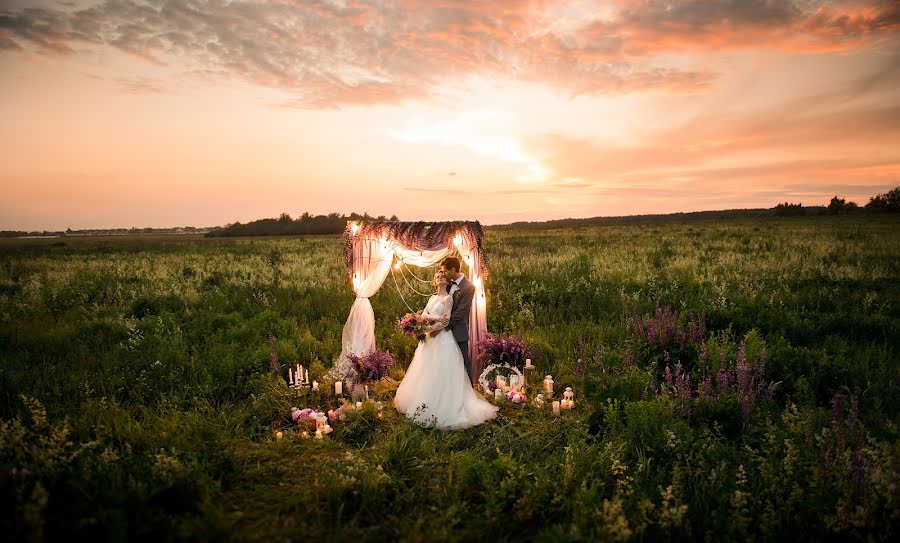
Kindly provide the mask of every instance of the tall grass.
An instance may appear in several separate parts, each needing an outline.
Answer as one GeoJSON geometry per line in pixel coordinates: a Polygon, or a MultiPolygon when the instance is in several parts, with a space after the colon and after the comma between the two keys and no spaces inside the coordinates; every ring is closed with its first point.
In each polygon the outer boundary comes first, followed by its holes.
{"type": "MultiPolygon", "coordinates": [[[[819,218],[719,221],[543,230],[489,229],[488,322],[492,332],[521,334],[534,350],[538,372],[576,390],[577,409],[559,418],[532,406],[504,404],[497,421],[466,431],[447,433],[412,426],[388,407],[379,419],[373,409],[352,412],[325,441],[304,440],[286,418],[290,406],[334,403],[327,394],[292,398],[282,382],[270,378],[268,332],[275,334],[278,358],[310,366],[314,378],[323,374],[340,351],[341,330],[352,300],[338,237],[240,239],[124,238],[0,242],[0,455],[3,494],[10,506],[0,522],[17,539],[145,539],[496,540],[765,539],[890,539],[898,522],[898,343],[900,336],[900,225],[891,218],[819,218]],[[696,341],[668,341],[637,332],[628,322],[655,318],[657,307],[683,327],[703,312],[706,330],[696,341]],[[766,353],[762,376],[706,395],[701,386],[727,369],[735,380],[766,353]],[[760,383],[774,386],[769,395],[749,392],[760,383]],[[275,428],[284,428],[285,439],[273,440],[275,428]]],[[[389,380],[373,390],[387,404],[416,344],[396,332],[393,322],[412,305],[425,303],[408,285],[424,286],[408,274],[389,279],[374,299],[377,343],[398,361],[389,380]]]]}

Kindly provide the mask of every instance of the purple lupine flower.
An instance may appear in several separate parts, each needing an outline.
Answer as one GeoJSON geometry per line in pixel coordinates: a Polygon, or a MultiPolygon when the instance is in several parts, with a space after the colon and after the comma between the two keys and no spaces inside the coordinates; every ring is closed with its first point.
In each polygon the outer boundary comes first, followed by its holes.
{"type": "Polygon", "coordinates": [[[724,369],[720,369],[716,376],[716,383],[717,393],[720,395],[726,392],[730,385],[730,371],[726,368],[722,368],[724,369]]]}
{"type": "Polygon", "coordinates": [[[668,393],[668,392],[673,386],[673,377],[671,373],[670,369],[668,365],[666,365],[665,370],[665,384],[663,388],[664,393],[668,393]]]}
{"type": "Polygon", "coordinates": [[[701,400],[707,402],[711,401],[713,398],[713,391],[712,376],[708,374],[705,379],[699,383],[698,388],[698,395],[701,400]]]}
{"type": "Polygon", "coordinates": [[[699,360],[701,364],[702,365],[706,360],[708,354],[708,350],[706,344],[701,342],[699,350],[699,360]]]}
{"type": "Polygon", "coordinates": [[[743,395],[741,404],[742,422],[746,425],[749,421],[750,411],[750,407],[749,398],[743,395]]]}
{"type": "Polygon", "coordinates": [[[683,370],[682,364],[678,361],[675,367],[676,374],[675,385],[675,394],[676,400],[686,408],[690,404],[692,397],[690,382],[690,378],[683,370]]]}

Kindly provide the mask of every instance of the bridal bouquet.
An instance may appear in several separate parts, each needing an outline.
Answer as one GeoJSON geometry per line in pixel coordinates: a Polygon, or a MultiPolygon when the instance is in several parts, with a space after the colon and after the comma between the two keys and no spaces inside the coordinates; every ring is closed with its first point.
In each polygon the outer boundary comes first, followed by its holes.
{"type": "Polygon", "coordinates": [[[412,336],[422,339],[425,337],[428,327],[434,323],[430,320],[425,318],[419,313],[407,313],[398,321],[398,325],[401,331],[406,334],[412,336]]]}

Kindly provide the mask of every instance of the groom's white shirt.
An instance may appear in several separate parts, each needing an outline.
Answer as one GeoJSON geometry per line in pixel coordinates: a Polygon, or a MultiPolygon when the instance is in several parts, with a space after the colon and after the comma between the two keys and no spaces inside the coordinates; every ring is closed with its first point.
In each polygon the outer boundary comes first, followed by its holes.
{"type": "Polygon", "coordinates": [[[458,283],[464,278],[464,274],[460,273],[459,277],[454,281],[450,288],[448,292],[448,294],[452,295],[455,291],[459,289],[458,283]]]}

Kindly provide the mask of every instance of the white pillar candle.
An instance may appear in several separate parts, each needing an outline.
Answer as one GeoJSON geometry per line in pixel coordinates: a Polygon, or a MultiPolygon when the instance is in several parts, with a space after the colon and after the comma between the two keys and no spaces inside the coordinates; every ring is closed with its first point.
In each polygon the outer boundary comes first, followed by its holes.
{"type": "Polygon", "coordinates": [[[288,384],[293,384],[293,372],[292,368],[289,367],[289,377],[288,384]]]}
{"type": "Polygon", "coordinates": [[[368,384],[364,385],[365,395],[365,399],[367,402],[369,398],[368,385],[366,385],[368,384]]]}
{"type": "Polygon", "coordinates": [[[525,366],[526,368],[530,368],[533,367],[532,364],[530,357],[525,360],[525,366]]]}
{"type": "Polygon", "coordinates": [[[300,371],[300,367],[299,363],[297,364],[296,365],[296,371],[295,373],[297,382],[299,383],[302,378],[302,375],[300,371]]]}
{"type": "Polygon", "coordinates": [[[554,416],[555,415],[560,415],[560,402],[558,401],[553,401],[552,407],[554,416]]]}
{"type": "Polygon", "coordinates": [[[305,382],[309,382],[309,372],[307,368],[305,371],[305,382]]]}
{"type": "Polygon", "coordinates": [[[313,381],[312,384],[312,391],[318,391],[318,383],[317,381],[313,381]]]}
{"type": "Polygon", "coordinates": [[[334,385],[336,395],[341,395],[342,393],[342,388],[343,382],[341,381],[336,381],[334,385]]]}

